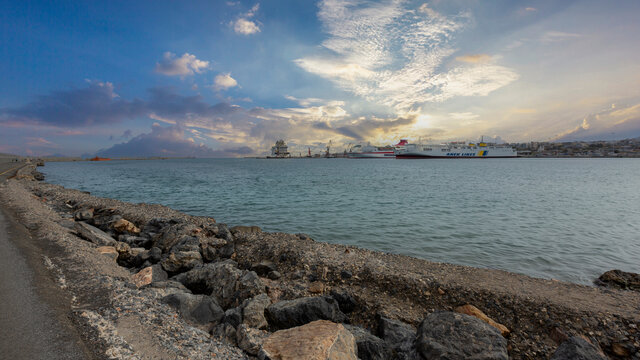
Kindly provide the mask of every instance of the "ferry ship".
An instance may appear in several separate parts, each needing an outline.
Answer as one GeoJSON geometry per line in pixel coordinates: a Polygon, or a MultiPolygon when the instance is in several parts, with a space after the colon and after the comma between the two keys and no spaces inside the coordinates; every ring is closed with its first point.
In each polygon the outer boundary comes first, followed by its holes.
{"type": "Polygon", "coordinates": [[[389,146],[385,147],[378,147],[370,145],[361,145],[360,144],[352,146],[347,155],[348,158],[395,158],[394,148],[389,146]]]}
{"type": "Polygon", "coordinates": [[[396,153],[399,149],[403,149],[406,144],[407,144],[407,140],[400,140],[400,142],[393,146],[376,147],[369,144],[363,146],[359,144],[351,147],[347,155],[348,158],[396,158],[396,153]]]}
{"type": "Polygon", "coordinates": [[[428,158],[432,159],[445,158],[513,158],[517,157],[517,152],[513,147],[503,145],[489,144],[482,142],[475,144],[471,143],[467,144],[463,142],[454,142],[446,144],[435,144],[431,145],[425,144],[405,144],[403,148],[397,149],[395,154],[397,159],[411,159],[428,158]]]}

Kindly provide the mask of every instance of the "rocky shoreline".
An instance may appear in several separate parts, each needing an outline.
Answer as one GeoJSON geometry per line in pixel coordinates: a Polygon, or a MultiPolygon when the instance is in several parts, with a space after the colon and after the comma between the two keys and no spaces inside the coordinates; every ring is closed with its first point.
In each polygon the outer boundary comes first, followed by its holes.
{"type": "MultiPolygon", "coordinates": [[[[87,329],[96,343],[96,356],[109,358],[286,359],[449,359],[473,357],[480,359],[575,359],[640,358],[640,293],[635,291],[597,288],[529,277],[508,272],[429,262],[415,258],[317,242],[304,234],[266,233],[257,227],[241,226],[230,227],[211,218],[190,216],[159,205],[133,204],[95,197],[90,194],[32,180],[26,170],[19,180],[10,180],[2,187],[2,203],[13,210],[44,248],[54,247],[58,250],[44,260],[71,295],[76,321],[87,329]]],[[[627,288],[636,288],[633,278],[627,288]]]]}

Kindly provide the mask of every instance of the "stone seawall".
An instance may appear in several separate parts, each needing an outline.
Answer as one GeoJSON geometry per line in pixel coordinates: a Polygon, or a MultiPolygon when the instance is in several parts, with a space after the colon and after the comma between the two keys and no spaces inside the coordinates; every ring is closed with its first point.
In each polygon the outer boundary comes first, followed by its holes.
{"type": "Polygon", "coordinates": [[[100,293],[101,305],[84,296],[87,307],[80,316],[94,330],[107,351],[129,355],[149,351],[175,358],[211,358],[212,353],[221,358],[256,357],[260,358],[375,359],[422,359],[461,358],[508,359],[569,358],[572,351],[590,354],[588,358],[640,358],[640,293],[632,291],[603,289],[529,277],[506,272],[431,262],[410,257],[318,242],[303,234],[267,233],[254,226],[226,226],[211,218],[191,216],[159,205],[135,204],[95,197],[83,192],[26,179],[9,182],[2,191],[3,200],[21,214],[22,219],[45,244],[51,242],[62,248],[58,266],[78,280],[69,291],[100,293]],[[126,322],[129,336],[119,338],[107,329],[126,322]],[[177,329],[185,332],[175,338],[177,329]]]}

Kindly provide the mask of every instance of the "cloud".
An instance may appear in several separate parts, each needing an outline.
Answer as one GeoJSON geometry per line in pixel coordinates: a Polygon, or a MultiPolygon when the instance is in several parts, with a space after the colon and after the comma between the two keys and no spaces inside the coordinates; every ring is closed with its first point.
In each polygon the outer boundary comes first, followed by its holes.
{"type": "Polygon", "coordinates": [[[482,63],[489,62],[492,58],[490,55],[486,54],[472,54],[468,55],[465,55],[456,57],[455,60],[461,62],[476,64],[477,63],[482,63]]]}
{"type": "Polygon", "coordinates": [[[259,23],[249,19],[254,17],[256,13],[259,9],[259,4],[256,4],[246,13],[236,20],[231,22],[230,24],[233,28],[233,29],[237,34],[248,35],[257,33],[261,31],[259,23]]]}
{"type": "Polygon", "coordinates": [[[555,31],[548,31],[543,34],[540,38],[541,43],[552,43],[565,41],[582,37],[582,35],[574,33],[570,33],[555,31]]]}
{"type": "Polygon", "coordinates": [[[519,77],[513,70],[496,64],[489,65],[479,62],[477,70],[470,68],[471,63],[444,71],[442,65],[455,51],[451,43],[455,35],[466,28],[471,21],[471,15],[466,12],[451,16],[441,15],[423,4],[416,11],[405,7],[406,3],[392,0],[376,3],[365,1],[325,0],[319,3],[318,17],[323,24],[329,37],[322,42],[322,53],[297,59],[295,63],[303,69],[334,82],[339,87],[371,102],[388,106],[401,113],[411,110],[427,102],[441,102],[456,96],[483,96],[514,81],[519,77]]]}
{"type": "MultiPolygon", "coordinates": [[[[90,131],[84,129],[94,127],[90,132],[95,133],[96,129],[124,121],[146,117],[168,125],[168,127],[154,127],[150,133],[136,136],[126,130],[119,138],[128,141],[116,145],[100,154],[114,156],[229,156],[248,153],[247,147],[259,151],[269,149],[277,139],[284,138],[302,150],[332,140],[337,145],[358,141],[382,139],[404,131],[416,120],[414,116],[360,117],[349,114],[343,101],[318,99],[314,98],[299,99],[289,96],[290,100],[297,102],[297,106],[282,109],[246,108],[224,102],[210,104],[200,95],[186,96],[178,94],[171,88],[150,88],[145,99],[125,100],[114,93],[112,84],[92,82],[87,88],[53,92],[49,95],[40,97],[38,101],[17,108],[1,109],[0,118],[3,126],[13,126],[17,129],[25,128],[24,123],[28,120],[34,126],[51,132],[62,131],[90,131]],[[194,142],[216,143],[224,152],[212,152],[194,142]]],[[[99,135],[108,137],[112,130],[99,135]]]]}
{"type": "Polygon", "coordinates": [[[230,157],[251,154],[253,150],[245,146],[215,150],[201,143],[199,144],[192,139],[185,137],[185,126],[178,124],[166,127],[155,124],[151,127],[151,132],[139,135],[127,142],[115,145],[110,148],[104,150],[100,150],[97,154],[98,156],[119,157],[150,157],[154,156],[177,157],[230,157]]]}
{"type": "Polygon", "coordinates": [[[558,135],[553,139],[556,141],[566,141],[585,140],[589,141],[596,140],[604,140],[630,138],[640,137],[640,104],[628,105],[618,105],[612,104],[612,107],[585,116],[576,127],[558,135]]]}
{"type": "Polygon", "coordinates": [[[226,90],[232,87],[234,87],[238,85],[237,81],[229,75],[231,74],[229,73],[224,73],[226,74],[221,74],[217,75],[214,79],[214,85],[213,85],[216,90],[226,90]]]}
{"type": "Polygon", "coordinates": [[[122,99],[115,93],[113,84],[108,82],[90,81],[87,88],[58,91],[53,91],[50,95],[38,96],[34,101],[19,107],[7,108],[0,109],[0,122],[8,122],[15,121],[23,123],[40,124],[47,124],[62,127],[89,126],[117,123],[125,119],[142,115],[145,111],[145,104],[139,100],[128,101],[122,99]]]}
{"type": "Polygon", "coordinates": [[[41,137],[25,137],[24,139],[26,140],[25,145],[30,147],[49,148],[56,148],[60,146],[52,142],[41,137]]]}
{"type": "Polygon", "coordinates": [[[452,113],[449,113],[450,118],[456,120],[473,120],[478,118],[479,116],[480,115],[469,112],[463,112],[461,113],[456,112],[452,113]]]}
{"type": "Polygon", "coordinates": [[[161,61],[156,63],[155,71],[168,76],[185,76],[203,72],[209,68],[209,61],[205,61],[197,59],[196,56],[185,52],[181,57],[176,57],[175,53],[165,52],[161,61]]]}

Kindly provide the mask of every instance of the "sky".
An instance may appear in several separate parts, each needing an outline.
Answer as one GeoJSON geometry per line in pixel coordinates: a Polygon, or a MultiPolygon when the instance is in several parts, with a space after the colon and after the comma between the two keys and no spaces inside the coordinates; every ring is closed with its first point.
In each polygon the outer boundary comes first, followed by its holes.
{"type": "Polygon", "coordinates": [[[138,1],[0,1],[0,152],[28,155],[103,156],[167,156],[234,157],[266,154],[277,139],[285,139],[293,154],[322,151],[330,140],[336,152],[358,143],[395,144],[400,138],[416,142],[475,141],[481,137],[499,142],[606,140],[640,137],[640,1],[618,1],[402,0],[138,1]]]}

